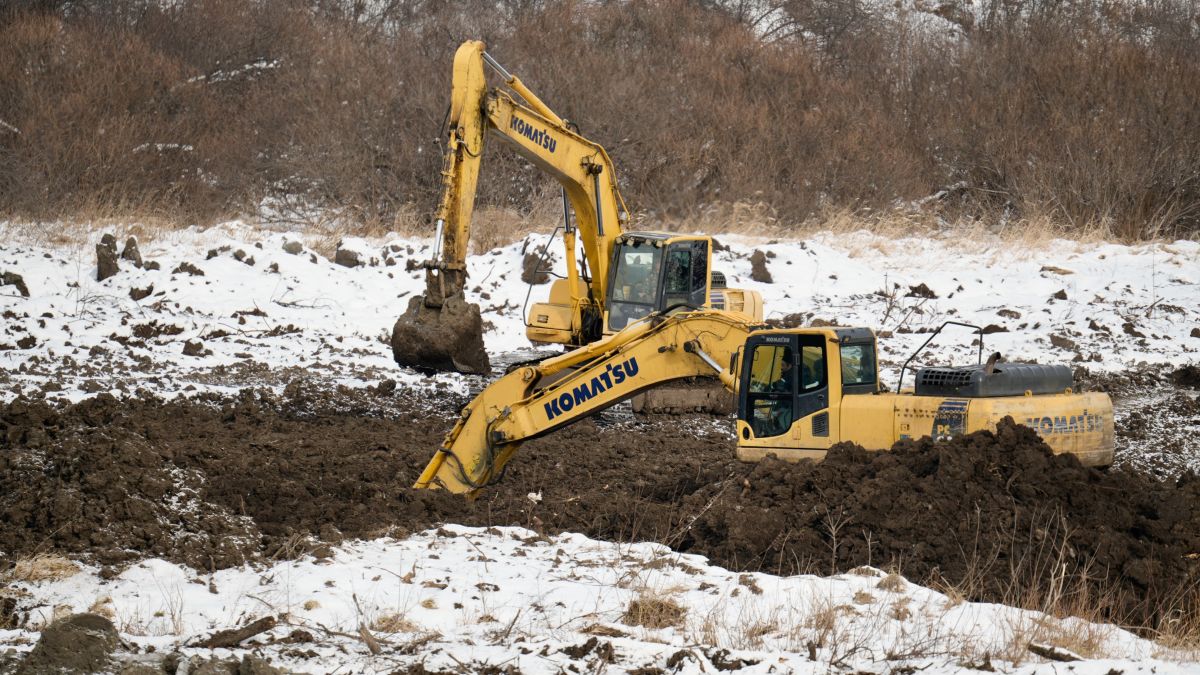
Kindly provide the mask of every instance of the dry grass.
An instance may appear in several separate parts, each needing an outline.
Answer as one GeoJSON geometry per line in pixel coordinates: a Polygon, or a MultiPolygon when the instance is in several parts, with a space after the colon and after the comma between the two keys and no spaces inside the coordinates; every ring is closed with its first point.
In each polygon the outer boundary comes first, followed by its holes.
{"type": "Polygon", "coordinates": [[[881,590],[894,593],[903,592],[907,586],[907,581],[900,575],[894,572],[889,574],[879,581],[876,587],[881,590]]]}
{"type": "Polygon", "coordinates": [[[411,633],[419,630],[419,626],[408,619],[404,615],[397,613],[390,613],[381,615],[371,622],[369,628],[373,631],[386,634],[403,633],[411,633]]]}
{"type": "Polygon", "coordinates": [[[38,554],[33,556],[18,559],[11,569],[0,576],[0,580],[7,582],[21,582],[34,583],[44,581],[59,581],[70,577],[80,572],[79,565],[61,556],[50,554],[38,554]]]}
{"type": "MultiPolygon", "coordinates": [[[[625,198],[655,226],[693,221],[704,231],[775,237],[781,232],[868,227],[876,232],[933,232],[978,221],[995,228],[1136,239],[1194,233],[1200,228],[1199,115],[1191,94],[1200,87],[1200,69],[1192,56],[1200,27],[1179,2],[1154,3],[1128,11],[1099,0],[1081,0],[1048,12],[984,0],[968,32],[920,30],[926,10],[885,6],[866,13],[835,3],[814,14],[784,2],[772,15],[780,24],[764,37],[747,3],[518,3],[469,0],[434,12],[405,1],[371,8],[369,20],[351,0],[321,2],[211,0],[133,11],[117,3],[32,3],[4,13],[0,36],[0,215],[36,220],[79,219],[165,220],[202,226],[257,213],[264,203],[297,227],[346,228],[350,232],[421,230],[441,191],[441,140],[450,62],[457,40],[487,25],[490,51],[614,156],[625,198]]],[[[494,233],[479,231],[482,251],[512,236],[513,222],[557,223],[558,185],[496,142],[489,145],[479,186],[479,206],[497,208],[494,233]]]]}
{"type": "Polygon", "coordinates": [[[1072,530],[1058,514],[1048,513],[1041,520],[1041,525],[1026,535],[1032,539],[1020,548],[1024,553],[1007,560],[1001,590],[996,588],[1000,552],[1014,543],[1019,535],[1011,534],[1012,542],[973,542],[964,579],[955,584],[936,579],[930,586],[947,595],[946,610],[972,598],[1001,596],[1002,604],[1026,611],[1011,613],[1003,626],[1003,646],[989,655],[964,648],[962,655],[968,658],[993,657],[1019,664],[1034,657],[1028,649],[1031,643],[1064,649],[1087,659],[1113,656],[1112,640],[1119,627],[1124,627],[1162,646],[1156,657],[1171,660],[1189,660],[1200,656],[1200,590],[1188,587],[1149,606],[1124,596],[1119,585],[1098,572],[1090,561],[1078,559],[1072,544],[1072,530]],[[1153,614],[1155,625],[1146,623],[1153,614]]]}
{"type": "MultiPolygon", "coordinates": [[[[860,216],[846,212],[828,220],[812,220],[793,226],[746,223],[711,222],[706,218],[680,218],[662,222],[643,217],[630,226],[630,232],[638,229],[707,234],[719,238],[730,235],[746,238],[750,242],[794,241],[819,236],[838,241],[851,248],[851,258],[868,251],[888,254],[897,241],[911,237],[935,239],[950,249],[977,252],[983,248],[994,248],[997,256],[1007,256],[1013,247],[1036,248],[1064,238],[1083,247],[1115,239],[1100,229],[1071,230],[1042,221],[1022,221],[1021,226],[990,227],[978,222],[939,225],[906,217],[860,216]]],[[[163,217],[130,216],[126,217],[75,217],[66,221],[36,221],[0,223],[0,233],[7,242],[47,246],[76,246],[86,253],[104,232],[114,232],[123,243],[125,237],[134,236],[143,247],[158,241],[170,241],[177,232],[196,223],[163,217]]],[[[339,241],[349,236],[381,240],[390,236],[432,238],[435,230],[418,206],[408,204],[402,221],[366,224],[333,217],[299,222],[250,219],[240,236],[257,228],[265,233],[285,227],[299,233],[308,249],[331,259],[339,241]]],[[[472,225],[470,252],[477,255],[534,236],[541,242],[560,224],[561,216],[550,207],[529,212],[509,208],[484,206],[477,210],[472,225]]]]}
{"type": "Polygon", "coordinates": [[[623,623],[633,626],[640,626],[652,629],[661,629],[681,625],[686,617],[687,611],[673,599],[666,595],[662,595],[649,591],[642,591],[638,597],[631,601],[621,619],[623,623]]]}
{"type": "Polygon", "coordinates": [[[117,617],[112,605],[112,600],[110,596],[105,595],[97,598],[87,610],[90,613],[100,615],[112,620],[117,617]]]}
{"type": "Polygon", "coordinates": [[[1163,652],[1157,656],[1166,659],[1200,661],[1200,586],[1192,585],[1169,598],[1162,603],[1161,619],[1152,634],[1155,640],[1162,648],[1163,652]]]}

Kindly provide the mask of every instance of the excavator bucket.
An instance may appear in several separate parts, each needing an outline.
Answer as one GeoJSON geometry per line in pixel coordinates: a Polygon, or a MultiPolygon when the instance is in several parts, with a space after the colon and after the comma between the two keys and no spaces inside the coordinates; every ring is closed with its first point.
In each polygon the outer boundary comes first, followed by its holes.
{"type": "Polygon", "coordinates": [[[394,324],[391,341],[394,359],[399,365],[411,367],[428,373],[447,371],[474,374],[490,374],[491,370],[489,359],[483,343],[482,322],[479,306],[468,302],[460,295],[450,295],[437,307],[428,306],[424,295],[411,298],[407,311],[394,324]]]}

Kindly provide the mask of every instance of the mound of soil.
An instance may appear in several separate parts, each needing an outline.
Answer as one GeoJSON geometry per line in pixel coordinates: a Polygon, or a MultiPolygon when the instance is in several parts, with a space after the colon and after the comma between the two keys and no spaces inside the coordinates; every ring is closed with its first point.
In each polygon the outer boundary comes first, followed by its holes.
{"type": "Polygon", "coordinates": [[[523,283],[537,285],[544,284],[550,281],[550,275],[543,269],[547,269],[552,265],[554,258],[552,254],[547,254],[545,265],[542,264],[542,257],[541,248],[525,254],[522,263],[522,268],[521,279],[523,283]]]}
{"type": "Polygon", "coordinates": [[[751,256],[750,260],[751,264],[751,276],[752,280],[763,283],[773,283],[773,278],[767,267],[767,256],[763,251],[756,249],[751,256]]]}
{"type": "Polygon", "coordinates": [[[1200,576],[1200,479],[1188,473],[1175,482],[1162,482],[1130,472],[1084,468],[1072,456],[1054,456],[1034,431],[1006,420],[997,429],[936,443],[927,438],[898,443],[889,454],[868,452],[849,443],[834,447],[822,463],[789,464],[769,458],[745,472],[743,484],[712,485],[687,498],[685,508],[700,514],[679,546],[738,567],[827,572],[862,564],[895,565],[912,579],[975,583],[978,597],[1015,601],[1021,592],[1046,587],[1055,573],[1066,572],[1068,585],[1090,578],[1119,593],[1112,608],[1119,618],[1142,622],[1154,617],[1160,605],[1200,576]]]}
{"type": "Polygon", "coordinates": [[[1173,372],[1171,376],[1174,382],[1180,386],[1195,389],[1200,389],[1200,365],[1193,364],[1182,367],[1173,372]]]}
{"type": "Polygon", "coordinates": [[[44,630],[35,646],[17,671],[17,675],[32,675],[40,673],[83,674],[113,671],[113,653],[122,646],[116,627],[107,618],[94,614],[73,614],[56,621],[44,630]]]}
{"type": "Polygon", "coordinates": [[[894,565],[915,581],[970,582],[975,599],[1011,600],[1014,581],[1036,580],[1065,564],[1072,581],[1086,573],[1122,593],[1113,614],[1129,622],[1150,623],[1164,598],[1200,578],[1200,480],[1191,475],[1165,483],[1130,472],[1089,470],[1069,457],[1055,457],[1031,430],[1011,424],[944,443],[904,442],[891,453],[870,453],[850,445],[837,446],[823,463],[788,464],[769,459],[753,466],[734,461],[727,420],[699,417],[636,421],[609,414],[524,445],[503,481],[473,503],[448,494],[410,489],[465,399],[453,396],[431,397],[379,389],[328,389],[297,382],[278,395],[250,389],[233,398],[202,397],[166,402],[148,396],[120,401],[104,394],[72,406],[20,400],[0,407],[0,570],[16,556],[55,550],[108,565],[155,555],[205,569],[240,564],[243,560],[317,552],[342,538],[399,534],[451,522],[473,525],[520,525],[544,532],[573,531],[608,540],[657,540],[681,551],[703,554],[731,569],[790,573],[843,571],[862,564],[894,565]]]}

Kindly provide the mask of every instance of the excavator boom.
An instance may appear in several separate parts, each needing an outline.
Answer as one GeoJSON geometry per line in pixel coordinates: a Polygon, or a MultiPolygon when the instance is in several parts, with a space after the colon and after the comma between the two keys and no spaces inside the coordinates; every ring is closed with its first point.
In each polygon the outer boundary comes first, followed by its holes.
{"type": "Polygon", "coordinates": [[[474,493],[502,477],[504,467],[522,442],[541,436],[617,404],[646,389],[677,379],[699,376],[717,376],[730,391],[737,387],[733,359],[753,329],[760,328],[751,317],[727,311],[700,310],[681,313],[652,315],[611,336],[564,355],[516,370],[488,386],[462,412],[461,417],[414,486],[418,488],[442,488],[458,493],[474,493]]]}
{"type": "MultiPolygon", "coordinates": [[[[435,220],[437,228],[432,259],[426,262],[426,294],[411,300],[408,310],[394,326],[392,346],[397,363],[424,369],[482,373],[489,372],[478,307],[465,302],[466,263],[478,178],[486,139],[491,136],[502,140],[518,154],[557,180],[561,184],[575,216],[563,233],[570,303],[578,316],[580,307],[598,308],[605,297],[614,240],[621,236],[628,211],[617,189],[615,167],[603,147],[579,135],[520,81],[487,54],[483,42],[467,41],[456,51],[443,172],[443,195],[435,220]],[[586,282],[576,267],[576,228],[592,275],[586,282]],[[512,93],[487,87],[485,63],[498,72],[512,93]]],[[[576,344],[587,342],[578,326],[576,344]]]]}

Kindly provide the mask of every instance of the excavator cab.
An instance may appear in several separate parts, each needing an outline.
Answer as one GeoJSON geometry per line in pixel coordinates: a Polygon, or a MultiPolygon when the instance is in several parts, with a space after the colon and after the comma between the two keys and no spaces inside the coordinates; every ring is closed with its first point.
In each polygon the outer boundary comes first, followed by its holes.
{"type": "Polygon", "coordinates": [[[608,294],[605,334],[613,334],[653,312],[677,309],[698,309],[709,306],[711,241],[708,237],[670,235],[665,233],[630,233],[619,238],[615,243],[608,294]]]}
{"type": "MultiPolygon", "coordinates": [[[[836,327],[757,331],[750,336],[744,347],[738,392],[738,457],[753,461],[772,453],[787,459],[820,458],[831,445],[845,439],[839,421],[848,396],[874,394],[879,391],[875,336],[869,329],[836,327]]],[[[883,419],[885,415],[863,414],[858,419],[883,419]]],[[[862,433],[870,425],[859,422],[854,433],[862,433]]],[[[891,433],[889,409],[886,428],[881,433],[891,433]]]]}

